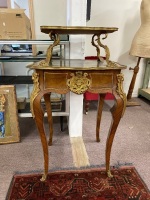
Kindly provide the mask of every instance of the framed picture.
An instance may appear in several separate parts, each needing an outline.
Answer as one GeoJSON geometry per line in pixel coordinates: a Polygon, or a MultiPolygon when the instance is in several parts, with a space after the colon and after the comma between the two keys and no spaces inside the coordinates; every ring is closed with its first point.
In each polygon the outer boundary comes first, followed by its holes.
{"type": "Polygon", "coordinates": [[[20,141],[20,133],[18,119],[17,103],[16,98],[16,94],[15,87],[12,85],[0,85],[0,144],[11,143],[20,141]]]}

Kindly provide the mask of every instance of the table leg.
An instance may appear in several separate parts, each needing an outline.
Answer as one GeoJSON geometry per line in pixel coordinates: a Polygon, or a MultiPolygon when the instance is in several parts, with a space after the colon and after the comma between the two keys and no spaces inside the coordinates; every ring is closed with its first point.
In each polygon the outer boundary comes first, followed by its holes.
{"type": "Polygon", "coordinates": [[[87,115],[88,114],[90,101],[89,100],[85,100],[85,114],[87,115]]]}
{"type": "Polygon", "coordinates": [[[63,130],[63,126],[64,116],[60,116],[60,128],[63,133],[64,128],[63,130]]]}
{"type": "Polygon", "coordinates": [[[112,109],[111,108],[112,117],[112,121],[109,132],[106,145],[106,168],[107,174],[109,177],[113,177],[110,170],[110,158],[111,150],[113,142],[114,137],[119,123],[122,116],[122,115],[124,108],[125,103],[123,99],[115,92],[114,91],[115,103],[112,109]]]}
{"type": "Polygon", "coordinates": [[[51,95],[49,92],[48,94],[44,94],[44,98],[46,107],[46,111],[48,116],[49,132],[50,130],[49,135],[49,140],[48,145],[51,146],[52,144],[53,130],[53,125],[52,112],[51,108],[50,95],[51,95]]]}
{"type": "Polygon", "coordinates": [[[38,94],[35,98],[33,102],[33,108],[35,120],[40,136],[41,141],[43,150],[44,158],[44,173],[41,179],[41,181],[44,181],[46,179],[48,172],[48,159],[49,161],[48,154],[48,146],[46,137],[44,127],[44,121],[43,123],[44,117],[44,113],[41,106],[41,101],[42,95],[40,94],[38,94]]]}
{"type": "Polygon", "coordinates": [[[102,109],[104,104],[105,95],[107,94],[99,94],[98,106],[97,113],[97,117],[96,132],[96,141],[99,142],[100,142],[99,132],[100,130],[100,125],[102,113],[102,109]]]}

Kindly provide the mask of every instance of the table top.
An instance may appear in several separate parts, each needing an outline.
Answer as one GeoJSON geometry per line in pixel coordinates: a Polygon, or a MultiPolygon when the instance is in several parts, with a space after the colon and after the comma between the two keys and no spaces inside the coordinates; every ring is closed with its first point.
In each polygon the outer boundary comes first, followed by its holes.
{"type": "Polygon", "coordinates": [[[41,32],[48,34],[51,32],[55,34],[104,34],[111,33],[119,30],[117,29],[119,28],[113,27],[94,27],[78,26],[40,26],[41,32]]]}
{"type": "Polygon", "coordinates": [[[109,66],[105,61],[103,62],[95,60],[89,60],[71,59],[64,59],[66,60],[60,59],[52,59],[51,63],[50,65],[46,64],[43,66],[40,65],[40,62],[37,62],[33,64],[27,66],[28,68],[33,69],[42,69],[47,70],[45,69],[52,70],[59,70],[57,69],[64,70],[100,70],[121,69],[126,69],[127,67],[123,65],[119,65],[121,64],[115,62],[109,61],[110,62],[109,66]]]}

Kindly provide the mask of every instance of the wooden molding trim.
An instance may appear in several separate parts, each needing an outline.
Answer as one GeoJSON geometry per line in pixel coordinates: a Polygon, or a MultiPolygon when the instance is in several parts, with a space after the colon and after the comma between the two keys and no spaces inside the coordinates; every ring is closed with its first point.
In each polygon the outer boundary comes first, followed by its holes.
{"type": "Polygon", "coordinates": [[[10,8],[11,8],[11,0],[7,0],[7,7],[10,8]]]}
{"type": "MultiPolygon", "coordinates": [[[[33,0],[28,0],[29,10],[30,19],[31,27],[32,35],[32,39],[36,39],[35,36],[35,30],[34,15],[34,11],[33,0]]],[[[36,55],[37,52],[36,45],[32,45],[32,49],[33,55],[36,55]]]]}

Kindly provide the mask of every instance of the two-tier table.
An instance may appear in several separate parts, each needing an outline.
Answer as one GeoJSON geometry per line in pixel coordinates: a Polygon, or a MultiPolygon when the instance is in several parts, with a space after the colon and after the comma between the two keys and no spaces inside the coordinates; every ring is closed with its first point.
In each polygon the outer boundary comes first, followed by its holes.
{"type": "Polygon", "coordinates": [[[114,95],[115,101],[113,108],[110,110],[112,114],[112,122],[110,127],[106,144],[106,169],[108,176],[112,177],[110,170],[110,159],[111,149],[114,137],[120,120],[124,112],[126,105],[126,96],[123,90],[123,81],[124,79],[121,70],[127,68],[119,64],[110,60],[110,55],[109,48],[101,43],[101,35],[104,35],[103,39],[107,39],[106,38],[108,34],[118,30],[117,28],[91,27],[59,27],[41,26],[41,31],[49,35],[54,41],[53,45],[50,45],[47,51],[47,55],[46,59],[39,62],[33,64],[30,68],[34,70],[32,77],[34,85],[30,100],[31,110],[37,126],[41,139],[43,149],[44,159],[44,173],[41,180],[45,180],[48,172],[48,164],[49,160],[48,151],[48,144],[52,145],[53,127],[52,116],[50,100],[50,96],[51,92],[62,94],[66,94],[70,91],[78,95],[82,94],[87,91],[94,93],[99,93],[99,102],[97,112],[96,137],[96,141],[99,142],[100,140],[99,135],[100,123],[105,94],[109,92],[114,95]],[[92,34],[92,44],[96,47],[97,53],[97,61],[77,60],[78,59],[72,60],[54,60],[51,58],[53,47],[59,43],[59,34],[92,34]],[[48,143],[45,133],[44,126],[43,122],[44,114],[43,110],[41,106],[41,99],[44,98],[46,106],[46,112],[47,112],[50,130],[50,137],[48,143]],[[102,58],[100,54],[100,48],[103,48],[106,54],[105,59],[102,58]]]}

